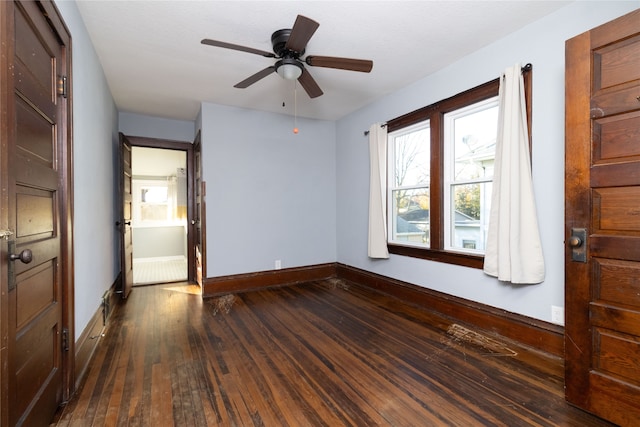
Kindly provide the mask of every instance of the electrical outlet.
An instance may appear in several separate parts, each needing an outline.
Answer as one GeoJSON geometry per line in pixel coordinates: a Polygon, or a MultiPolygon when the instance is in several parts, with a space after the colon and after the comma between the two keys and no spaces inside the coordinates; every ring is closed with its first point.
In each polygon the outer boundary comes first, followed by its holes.
{"type": "Polygon", "coordinates": [[[275,260],[275,269],[277,270],[281,269],[281,260],[275,260]]]}
{"type": "Polygon", "coordinates": [[[559,306],[551,306],[551,321],[554,323],[564,325],[564,308],[559,306]]]}

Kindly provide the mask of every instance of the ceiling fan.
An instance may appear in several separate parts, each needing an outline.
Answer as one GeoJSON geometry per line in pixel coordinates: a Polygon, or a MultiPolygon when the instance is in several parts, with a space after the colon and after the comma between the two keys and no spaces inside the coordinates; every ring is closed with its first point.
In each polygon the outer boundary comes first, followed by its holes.
{"type": "Polygon", "coordinates": [[[373,61],[369,60],[323,56],[308,56],[302,59],[308,42],[319,26],[318,22],[299,14],[292,28],[277,30],[272,34],[271,39],[274,53],[248,47],[210,39],[202,39],[202,44],[236,50],[278,59],[274,64],[252,75],[246,79],[233,86],[237,88],[246,88],[274,72],[288,80],[298,80],[311,99],[323,95],[322,91],[310,73],[305,69],[305,65],[354,71],[363,72],[370,72],[373,66],[373,61]]]}

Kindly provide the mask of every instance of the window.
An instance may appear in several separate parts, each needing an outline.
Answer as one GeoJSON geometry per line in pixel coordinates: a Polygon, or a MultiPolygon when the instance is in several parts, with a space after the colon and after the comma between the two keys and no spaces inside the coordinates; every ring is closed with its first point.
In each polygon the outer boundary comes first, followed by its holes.
{"type": "Polygon", "coordinates": [[[484,253],[490,208],[498,121],[498,97],[491,98],[444,114],[444,192],[444,246],[446,250],[459,251],[480,254],[484,253]]]}
{"type": "MultiPolygon", "coordinates": [[[[388,122],[388,175],[387,179],[388,243],[389,252],[399,254],[478,268],[482,268],[491,198],[498,115],[498,100],[499,80],[497,79],[470,90],[392,120],[388,122]]],[[[531,122],[530,90],[531,74],[527,69],[525,76],[529,127],[531,122]]]]}
{"type": "Polygon", "coordinates": [[[157,177],[149,176],[142,178],[134,176],[132,183],[132,219],[134,227],[173,225],[182,224],[186,217],[186,204],[184,200],[186,196],[186,182],[182,175],[176,176],[157,177]]]}
{"type": "Polygon", "coordinates": [[[429,223],[430,149],[430,137],[429,120],[422,123],[403,129],[389,135],[389,161],[394,166],[387,169],[390,170],[388,196],[388,205],[394,213],[391,217],[388,234],[393,242],[399,242],[410,245],[429,247],[429,223]]]}
{"type": "Polygon", "coordinates": [[[168,186],[160,180],[159,183],[154,186],[146,185],[141,187],[140,192],[141,199],[140,202],[140,221],[166,221],[169,217],[169,207],[168,186]]]}

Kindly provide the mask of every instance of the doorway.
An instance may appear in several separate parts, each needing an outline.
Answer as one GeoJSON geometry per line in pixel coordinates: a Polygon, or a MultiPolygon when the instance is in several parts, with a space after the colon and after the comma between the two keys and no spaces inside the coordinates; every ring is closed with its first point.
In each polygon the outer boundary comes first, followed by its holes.
{"type": "Polygon", "coordinates": [[[121,235],[121,262],[122,270],[117,289],[123,299],[127,298],[134,284],[139,285],[185,281],[194,282],[196,275],[195,225],[194,212],[195,201],[194,192],[194,144],[187,142],[124,135],[120,133],[120,172],[119,182],[122,218],[116,223],[121,235]],[[147,267],[148,273],[136,274],[147,267]]]}
{"type": "Polygon", "coordinates": [[[132,151],[132,218],[133,260],[133,286],[184,281],[188,281],[188,257],[187,240],[188,230],[187,207],[187,152],[179,150],[133,146],[132,151]]]}

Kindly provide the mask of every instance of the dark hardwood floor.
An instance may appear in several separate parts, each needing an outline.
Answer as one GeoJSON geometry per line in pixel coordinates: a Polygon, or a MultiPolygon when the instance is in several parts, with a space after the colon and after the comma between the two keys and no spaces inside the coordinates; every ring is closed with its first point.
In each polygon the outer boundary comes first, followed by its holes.
{"type": "Polygon", "coordinates": [[[348,426],[607,426],[611,425],[564,402],[562,361],[469,330],[435,315],[358,286],[332,280],[202,300],[196,287],[184,283],[134,288],[128,300],[115,311],[83,386],[52,422],[59,426],[348,426]]]}

